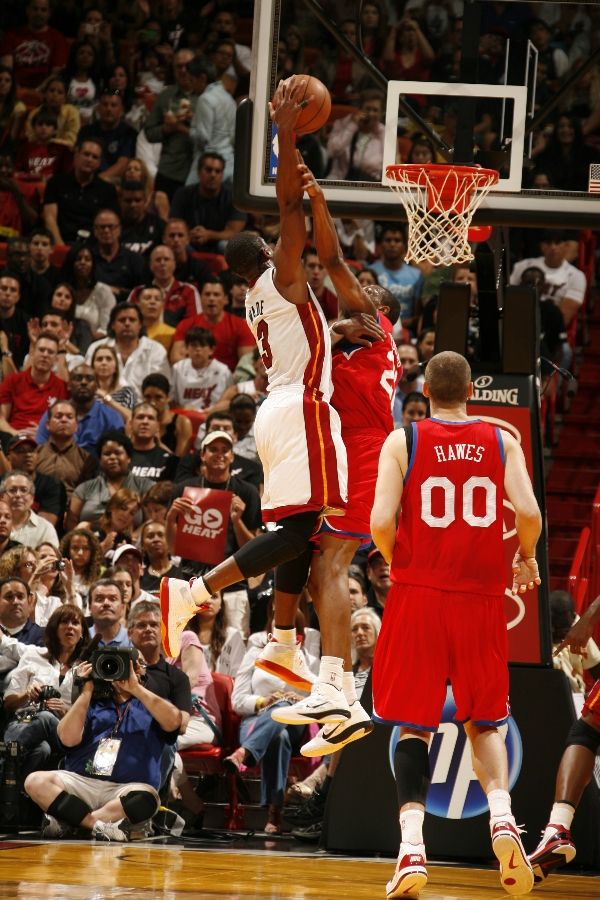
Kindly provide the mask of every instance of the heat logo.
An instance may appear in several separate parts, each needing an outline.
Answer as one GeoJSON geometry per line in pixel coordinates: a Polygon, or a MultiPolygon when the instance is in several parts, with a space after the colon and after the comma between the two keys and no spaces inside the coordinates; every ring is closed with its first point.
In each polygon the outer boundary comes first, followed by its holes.
{"type": "MultiPolygon", "coordinates": [[[[431,781],[426,808],[427,812],[440,818],[453,819],[471,818],[489,812],[486,797],[477,780],[472,767],[470,747],[463,726],[453,720],[456,709],[451,689],[449,686],[438,732],[433,735],[429,751],[431,781]]],[[[520,733],[514,720],[511,716],[507,723],[499,729],[506,742],[509,771],[509,791],[518,780],[522,765],[522,745],[520,733]]],[[[394,751],[398,741],[400,728],[396,725],[391,734],[389,748],[389,761],[391,769],[394,774],[394,751]]]]}

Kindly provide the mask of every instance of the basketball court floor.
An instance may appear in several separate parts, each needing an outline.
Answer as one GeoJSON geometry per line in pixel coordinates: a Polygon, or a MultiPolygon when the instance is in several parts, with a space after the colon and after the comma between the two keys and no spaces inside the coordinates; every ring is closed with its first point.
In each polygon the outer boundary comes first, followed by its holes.
{"type": "MultiPolygon", "coordinates": [[[[146,843],[93,845],[83,842],[54,841],[46,842],[19,838],[0,842],[0,900],[139,900],[220,897],[229,900],[297,900],[304,897],[319,900],[340,900],[344,898],[385,898],[385,883],[393,874],[394,862],[388,859],[336,856],[283,840],[262,842],[255,838],[250,846],[230,846],[220,849],[178,844],[169,846],[146,843]]],[[[422,894],[423,900],[445,900],[508,897],[499,885],[497,873],[492,868],[432,864],[429,870],[430,880],[422,894]]],[[[600,876],[554,875],[531,895],[556,900],[576,899],[595,900],[600,896],[600,876]]]]}

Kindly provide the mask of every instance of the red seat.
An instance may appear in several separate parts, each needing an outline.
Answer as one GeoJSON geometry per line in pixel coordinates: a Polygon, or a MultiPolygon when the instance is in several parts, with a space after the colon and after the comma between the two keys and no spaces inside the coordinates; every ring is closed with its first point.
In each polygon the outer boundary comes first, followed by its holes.
{"type": "Polygon", "coordinates": [[[192,257],[202,261],[206,264],[212,274],[217,275],[228,268],[224,256],[220,254],[197,251],[192,251],[192,257]]]}
{"type": "Polygon", "coordinates": [[[206,419],[206,411],[197,410],[186,408],[174,408],[170,411],[175,414],[181,414],[187,417],[190,421],[192,425],[192,440],[191,438],[192,447],[199,429],[206,419]]]}
{"type": "Polygon", "coordinates": [[[55,245],[52,251],[50,259],[51,264],[57,267],[61,267],[63,264],[68,253],[71,248],[67,245],[55,245]]]}

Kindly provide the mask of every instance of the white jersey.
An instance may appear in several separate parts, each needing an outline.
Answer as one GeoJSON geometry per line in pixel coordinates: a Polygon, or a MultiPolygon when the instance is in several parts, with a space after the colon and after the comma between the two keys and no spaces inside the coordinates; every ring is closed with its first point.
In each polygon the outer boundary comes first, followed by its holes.
{"type": "Polygon", "coordinates": [[[246,319],[254,336],[267,372],[269,392],[276,388],[293,386],[302,387],[316,398],[329,401],[332,393],[331,368],[331,342],[326,320],[312,290],[307,286],[310,299],[307,303],[296,305],[284,299],[273,284],[274,267],[269,267],[248,291],[246,297],[246,319]]]}
{"type": "Polygon", "coordinates": [[[195,369],[188,357],[174,364],[172,381],[173,389],[173,400],[176,406],[200,411],[208,408],[218,402],[226,388],[232,384],[232,374],[228,366],[216,360],[212,360],[204,369],[195,369]]]}
{"type": "Polygon", "coordinates": [[[511,273],[510,280],[511,285],[519,284],[523,273],[526,269],[534,267],[541,269],[544,273],[545,284],[541,293],[541,299],[552,299],[557,306],[565,297],[582,305],[585,296],[587,283],[584,273],[565,260],[559,267],[551,267],[546,264],[543,256],[522,260],[516,263],[511,273]]]}

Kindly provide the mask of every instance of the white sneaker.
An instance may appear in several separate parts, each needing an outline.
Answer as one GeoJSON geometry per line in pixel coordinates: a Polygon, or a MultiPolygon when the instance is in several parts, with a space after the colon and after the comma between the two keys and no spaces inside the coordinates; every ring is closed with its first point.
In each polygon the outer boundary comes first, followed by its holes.
{"type": "Polygon", "coordinates": [[[271,637],[255,663],[257,667],[279,678],[296,688],[303,691],[310,691],[315,681],[315,677],[308,667],[305,657],[297,644],[284,644],[271,637]]]}
{"type": "Polygon", "coordinates": [[[166,657],[178,658],[181,647],[181,635],[187,623],[198,611],[199,602],[194,599],[189,581],[165,577],[160,581],[161,634],[166,657]]]}
{"type": "Polygon", "coordinates": [[[387,898],[404,897],[417,897],[426,884],[428,876],[426,866],[425,848],[423,844],[415,845],[401,842],[395,874],[386,886],[386,892],[387,898]]]}
{"type": "Polygon", "coordinates": [[[336,725],[327,725],[313,738],[301,747],[300,751],[303,756],[310,757],[324,756],[336,752],[346,745],[367,735],[373,730],[374,726],[369,715],[362,707],[358,699],[350,705],[350,718],[336,725]]]}
{"type": "Polygon", "coordinates": [[[523,847],[520,836],[520,830],[511,816],[494,824],[491,829],[492,847],[494,853],[500,864],[500,878],[502,886],[506,892],[512,895],[522,895],[530,892],[534,885],[534,872],[523,847]]]}
{"type": "Polygon", "coordinates": [[[92,837],[96,840],[110,842],[129,842],[129,837],[125,831],[121,829],[119,822],[112,823],[110,822],[97,821],[94,825],[92,831],[92,837]]]}
{"type": "Polygon", "coordinates": [[[350,710],[346,699],[343,690],[322,682],[316,682],[309,696],[289,706],[276,707],[270,714],[275,721],[285,724],[308,724],[313,722],[324,723],[338,723],[347,721],[350,716],[350,710]]]}

